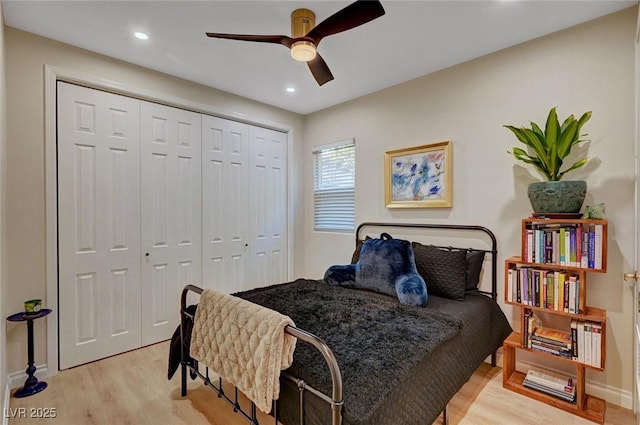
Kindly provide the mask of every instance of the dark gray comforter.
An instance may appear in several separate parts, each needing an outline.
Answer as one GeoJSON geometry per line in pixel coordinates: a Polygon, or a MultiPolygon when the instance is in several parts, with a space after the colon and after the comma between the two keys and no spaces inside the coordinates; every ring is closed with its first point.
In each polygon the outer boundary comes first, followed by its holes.
{"type": "MultiPolygon", "coordinates": [[[[334,353],[342,371],[344,393],[343,424],[348,425],[412,424],[421,425],[432,423],[449,400],[469,378],[485,358],[500,346],[511,330],[506,318],[495,302],[483,295],[468,295],[463,302],[431,296],[427,308],[403,306],[395,298],[370,292],[334,286],[320,281],[300,280],[293,282],[234,294],[290,316],[299,328],[309,331],[324,340],[334,353]]],[[[288,372],[327,394],[331,395],[331,382],[329,372],[321,355],[304,343],[298,343],[293,364],[288,372]]],[[[282,389],[278,408],[281,421],[286,425],[299,424],[298,389],[288,380],[282,378],[282,389]]],[[[331,423],[329,405],[308,392],[305,396],[306,425],[323,425],[331,423]]]]}

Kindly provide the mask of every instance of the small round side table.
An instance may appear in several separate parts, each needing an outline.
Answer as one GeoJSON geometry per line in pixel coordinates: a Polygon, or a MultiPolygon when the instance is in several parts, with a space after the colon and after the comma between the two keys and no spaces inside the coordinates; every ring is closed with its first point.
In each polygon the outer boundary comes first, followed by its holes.
{"type": "Polygon", "coordinates": [[[28,344],[28,368],[25,370],[28,376],[23,387],[17,390],[14,395],[15,397],[20,398],[30,396],[42,391],[47,387],[47,383],[40,381],[34,376],[36,369],[34,362],[34,345],[33,320],[48,316],[53,310],[44,308],[39,311],[39,312],[31,314],[23,312],[17,313],[9,316],[6,320],[13,322],[27,322],[28,344]]]}

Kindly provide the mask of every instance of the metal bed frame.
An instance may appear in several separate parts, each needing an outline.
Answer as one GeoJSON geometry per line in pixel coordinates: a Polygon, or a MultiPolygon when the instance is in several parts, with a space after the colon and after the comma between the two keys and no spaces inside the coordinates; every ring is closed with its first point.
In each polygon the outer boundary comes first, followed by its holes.
{"type": "MultiPolygon", "coordinates": [[[[334,355],[330,348],[319,338],[307,331],[293,326],[285,326],[285,332],[295,337],[300,341],[311,345],[322,354],[329,369],[332,381],[332,394],[329,396],[307,384],[303,380],[293,376],[286,372],[282,372],[282,376],[291,381],[299,388],[299,403],[300,425],[304,425],[305,421],[304,412],[304,392],[308,391],[315,395],[329,404],[331,408],[332,425],[342,425],[343,392],[341,371],[334,355]]],[[[238,391],[236,387],[232,399],[223,390],[222,379],[218,378],[217,384],[210,380],[208,367],[205,367],[204,374],[200,371],[198,361],[189,362],[184,355],[184,342],[186,319],[194,321],[194,316],[187,311],[187,296],[189,291],[201,295],[203,289],[194,285],[186,285],[182,291],[180,304],[181,376],[181,396],[187,396],[187,370],[193,380],[197,377],[201,378],[207,386],[213,389],[217,395],[233,407],[233,411],[240,414],[252,425],[259,425],[255,404],[251,401],[250,412],[245,412],[241,407],[238,400],[238,391]]],[[[427,229],[472,231],[485,233],[491,240],[491,250],[468,248],[447,247],[441,246],[443,248],[466,249],[491,253],[491,292],[481,290],[477,292],[490,296],[495,302],[497,298],[497,242],[494,234],[488,228],[474,225],[389,223],[375,222],[363,222],[358,227],[355,233],[356,243],[361,240],[360,235],[363,228],[370,227],[417,229],[427,229]]],[[[277,402],[273,401],[273,408],[274,424],[278,424],[277,402]]],[[[443,409],[443,424],[448,425],[447,410],[447,404],[443,409]]],[[[496,367],[496,351],[491,354],[491,366],[496,367]]]]}
{"type": "MultiPolygon", "coordinates": [[[[332,397],[328,396],[297,378],[283,371],[283,376],[296,384],[300,392],[300,410],[301,424],[304,424],[304,391],[307,390],[319,397],[331,405],[332,413],[332,425],[342,425],[342,379],[339,366],[331,349],[320,339],[307,331],[289,325],[285,327],[285,332],[314,347],[322,354],[329,368],[332,380],[332,397]]],[[[251,412],[247,413],[240,406],[238,399],[238,392],[236,387],[233,401],[226,395],[222,387],[222,379],[218,377],[218,386],[209,379],[209,372],[207,367],[204,375],[199,371],[198,362],[194,360],[194,364],[190,364],[184,357],[184,347],[181,347],[181,396],[187,396],[187,368],[189,368],[191,377],[197,376],[203,379],[204,383],[218,393],[218,397],[223,399],[233,406],[234,412],[240,413],[244,418],[252,424],[259,425],[256,414],[256,406],[252,401],[250,407],[251,412]]],[[[194,292],[200,295],[203,289],[193,285],[186,285],[182,292],[181,299],[181,323],[180,328],[181,342],[184,341],[186,319],[194,320],[194,316],[186,311],[186,299],[189,292],[194,292]]],[[[278,424],[277,403],[273,407],[275,423],[278,424]]]]}

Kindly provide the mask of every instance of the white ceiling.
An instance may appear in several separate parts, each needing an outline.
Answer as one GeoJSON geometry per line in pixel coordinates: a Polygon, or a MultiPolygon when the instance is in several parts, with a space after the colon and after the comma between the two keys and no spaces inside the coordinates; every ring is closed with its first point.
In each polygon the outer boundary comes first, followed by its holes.
{"type": "Polygon", "coordinates": [[[318,49],[334,74],[334,80],[319,88],[305,64],[291,60],[288,49],[279,45],[206,38],[205,32],[290,35],[290,14],[294,9],[304,7],[315,11],[317,24],[352,1],[182,1],[47,1],[1,0],[6,25],[229,92],[299,113],[306,114],[553,32],[635,5],[637,1],[594,0],[590,1],[553,0],[547,1],[502,0],[498,1],[417,1],[381,0],[387,13],[382,17],[352,30],[324,38],[318,49]],[[132,37],[135,30],[149,33],[150,40],[141,41],[132,37]],[[289,85],[297,91],[292,94],[285,91],[289,85]]]}

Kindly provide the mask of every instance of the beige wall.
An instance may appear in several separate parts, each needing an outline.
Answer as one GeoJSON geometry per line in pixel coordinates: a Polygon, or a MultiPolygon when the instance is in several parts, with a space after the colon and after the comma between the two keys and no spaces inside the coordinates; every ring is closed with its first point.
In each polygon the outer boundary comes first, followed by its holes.
{"type": "MultiPolygon", "coordinates": [[[[302,142],[303,118],[299,115],[203,86],[109,58],[11,28],[6,26],[7,104],[8,136],[7,156],[8,160],[7,174],[8,264],[8,294],[6,305],[8,311],[22,311],[24,300],[38,297],[46,300],[45,272],[45,189],[44,104],[44,64],[54,66],[96,78],[106,79],[121,84],[182,99],[211,107],[214,111],[223,110],[236,114],[283,125],[293,128],[294,153],[289,162],[294,165],[292,182],[298,181],[295,177],[301,175],[301,150],[296,146],[302,142]]],[[[12,372],[24,370],[27,358],[25,328],[19,324],[7,327],[7,371],[12,372]]],[[[46,363],[46,328],[42,322],[35,326],[35,361],[37,365],[46,363]]],[[[294,216],[294,235],[300,235],[293,245],[301,247],[302,219],[294,216]]],[[[294,276],[301,275],[301,258],[294,260],[294,276]]],[[[294,185],[295,199],[301,199],[302,185],[294,185]]],[[[57,365],[48,365],[50,369],[56,370],[57,365]]]]}
{"type": "MultiPolygon", "coordinates": [[[[590,381],[601,384],[600,391],[622,390],[627,403],[631,402],[633,383],[633,290],[622,281],[622,274],[633,267],[634,109],[634,43],[637,9],[632,8],[613,15],[396,86],[308,116],[305,122],[305,223],[313,223],[312,147],[351,137],[356,139],[356,220],[464,223],[484,225],[495,231],[499,245],[499,268],[506,257],[519,254],[520,219],[531,214],[525,187],[538,178],[516,163],[507,153],[517,142],[503,124],[525,125],[530,120],[543,123],[550,108],[556,105],[562,117],[593,109],[593,118],[584,128],[592,140],[588,146],[589,166],[568,176],[588,181],[587,203],[606,202],[609,221],[609,262],[607,275],[590,274],[588,280],[588,304],[608,309],[606,373],[589,373],[590,381]],[[453,207],[445,209],[389,210],[384,203],[383,153],[388,150],[420,145],[444,140],[453,141],[453,207]]],[[[310,224],[305,229],[305,269],[307,277],[321,277],[328,265],[348,263],[353,249],[353,235],[315,233],[310,224]]],[[[502,306],[510,317],[514,308],[502,306]]],[[[502,282],[499,286],[499,298],[503,297],[502,282]]]]}
{"type": "MultiPolygon", "coordinates": [[[[7,315],[7,297],[8,289],[6,251],[7,232],[6,219],[6,195],[7,191],[6,164],[6,109],[5,105],[6,101],[5,96],[6,91],[5,76],[5,46],[2,4],[0,4],[0,318],[2,318],[6,328],[7,322],[3,320],[7,315]]],[[[6,388],[7,369],[6,346],[6,332],[0,332],[0,396],[3,396],[6,388]]],[[[2,401],[4,404],[4,396],[2,401]]]]}

